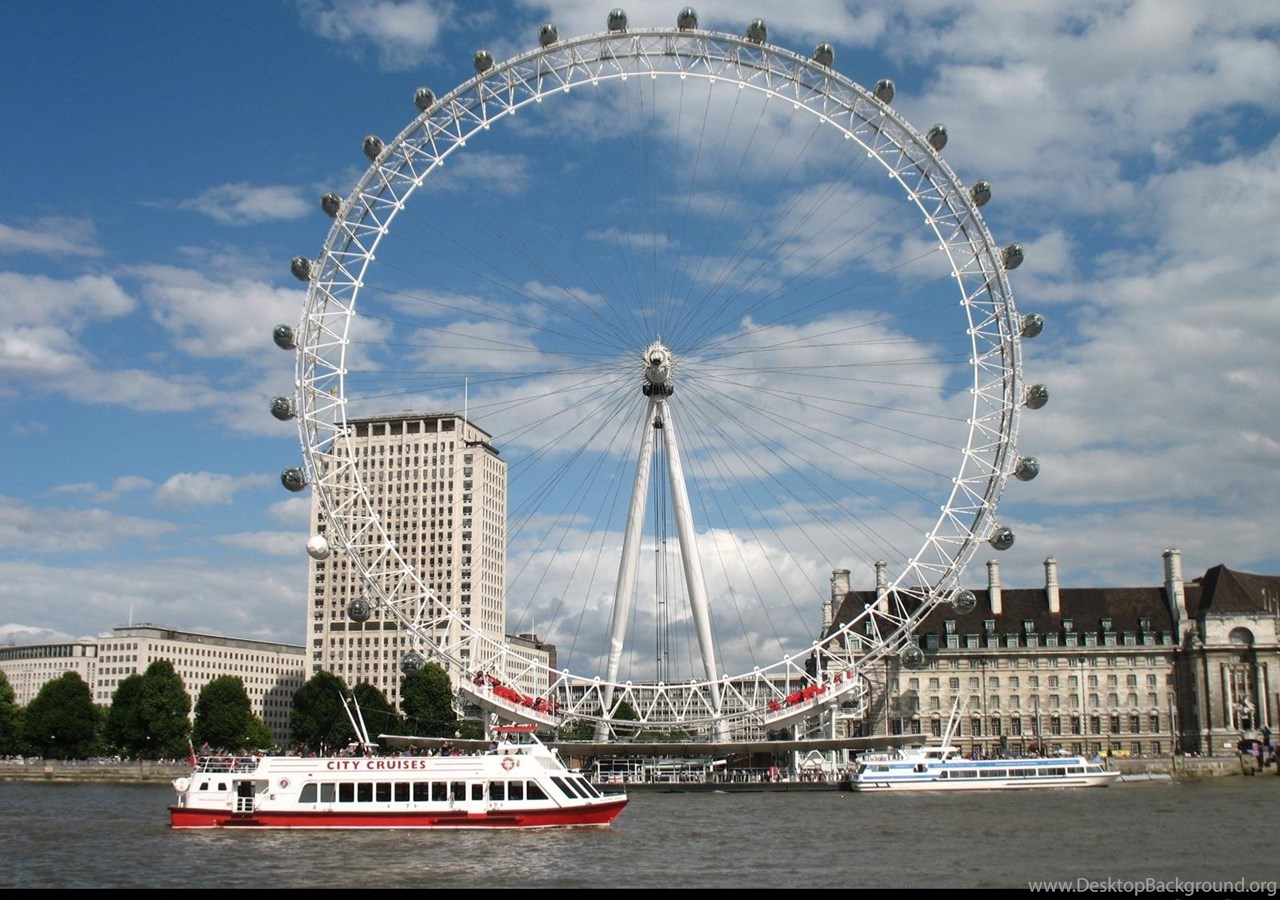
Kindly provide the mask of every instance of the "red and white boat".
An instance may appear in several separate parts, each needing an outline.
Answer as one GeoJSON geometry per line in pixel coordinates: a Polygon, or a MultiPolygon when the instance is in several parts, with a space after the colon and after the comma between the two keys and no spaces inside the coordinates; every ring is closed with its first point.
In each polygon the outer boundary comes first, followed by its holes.
{"type": "Polygon", "coordinates": [[[197,760],[190,776],[173,780],[178,802],[169,807],[172,828],[222,828],[227,827],[369,829],[422,828],[530,828],[608,826],[629,802],[624,793],[601,794],[581,773],[566,766],[556,751],[538,740],[535,725],[497,726],[488,749],[466,755],[444,748],[432,754],[327,756],[205,757],[197,760]]]}

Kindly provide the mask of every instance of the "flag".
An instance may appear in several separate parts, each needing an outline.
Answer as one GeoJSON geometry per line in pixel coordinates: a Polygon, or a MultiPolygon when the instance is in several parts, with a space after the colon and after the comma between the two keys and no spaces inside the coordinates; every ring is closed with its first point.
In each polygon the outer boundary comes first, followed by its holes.
{"type": "Polygon", "coordinates": [[[194,770],[197,766],[197,758],[190,737],[188,741],[189,753],[189,761],[190,765],[194,770]]]}

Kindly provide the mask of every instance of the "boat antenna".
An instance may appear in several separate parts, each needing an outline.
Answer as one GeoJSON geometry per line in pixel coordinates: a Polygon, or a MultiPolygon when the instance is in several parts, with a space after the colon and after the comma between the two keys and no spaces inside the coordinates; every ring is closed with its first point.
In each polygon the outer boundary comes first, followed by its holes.
{"type": "Polygon", "coordinates": [[[951,747],[951,742],[958,728],[960,719],[959,710],[959,696],[953,699],[953,705],[950,714],[947,727],[943,739],[943,747],[951,747]]]}
{"type": "Polygon", "coordinates": [[[358,704],[353,693],[349,703],[346,695],[341,695],[342,700],[346,713],[362,749],[370,749],[374,746],[371,742],[358,704]],[[352,713],[352,707],[356,708],[354,713],[352,713]]]}

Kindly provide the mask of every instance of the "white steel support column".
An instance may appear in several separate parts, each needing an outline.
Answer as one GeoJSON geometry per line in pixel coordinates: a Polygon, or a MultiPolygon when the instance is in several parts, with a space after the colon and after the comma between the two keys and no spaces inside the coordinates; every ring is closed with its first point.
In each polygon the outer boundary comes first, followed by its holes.
{"type": "Polygon", "coordinates": [[[719,720],[722,698],[719,686],[709,604],[697,543],[690,502],[673,421],[666,401],[673,391],[673,358],[669,350],[658,340],[644,351],[642,392],[648,398],[619,568],[611,620],[606,676],[601,698],[603,708],[593,736],[598,743],[608,740],[608,725],[624,648],[628,623],[634,603],[635,586],[655,440],[655,431],[662,430],[667,462],[673,516],[675,520],[685,583],[701,654],[704,674],[709,686],[714,711],[717,715],[716,740],[728,740],[727,726],[719,720]]]}
{"type": "MultiPolygon", "coordinates": [[[[601,716],[607,718],[611,710],[614,691],[625,643],[626,631],[634,601],[634,591],[654,444],[655,416],[660,415],[660,398],[651,397],[647,405],[645,422],[642,429],[641,443],[626,526],[612,613],[608,650],[606,681],[603,691],[601,716]]],[[[607,724],[602,720],[595,728],[595,741],[604,741],[608,739],[607,724]]]]}
{"type": "MultiPolygon", "coordinates": [[[[663,417],[664,446],[666,450],[673,512],[676,524],[686,586],[702,658],[704,674],[711,686],[714,712],[719,713],[721,699],[718,687],[718,678],[708,599],[697,543],[687,488],[684,477],[676,433],[670,410],[664,402],[658,411],[663,417]]],[[[724,740],[724,735],[717,735],[717,739],[724,740]]]]}

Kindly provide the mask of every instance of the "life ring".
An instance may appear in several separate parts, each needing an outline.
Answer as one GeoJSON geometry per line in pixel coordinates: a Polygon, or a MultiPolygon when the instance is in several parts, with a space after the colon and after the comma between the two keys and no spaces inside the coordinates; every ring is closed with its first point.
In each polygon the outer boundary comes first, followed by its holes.
{"type": "Polygon", "coordinates": [[[278,787],[283,790],[288,788],[290,783],[288,778],[281,778],[278,782],[278,787]]]}
{"type": "Polygon", "coordinates": [[[190,786],[190,779],[186,777],[178,777],[173,780],[172,784],[177,793],[181,794],[186,793],[190,786]]]}
{"type": "Polygon", "coordinates": [[[505,756],[503,759],[501,764],[504,770],[510,771],[516,764],[516,762],[512,756],[505,756]]]}

